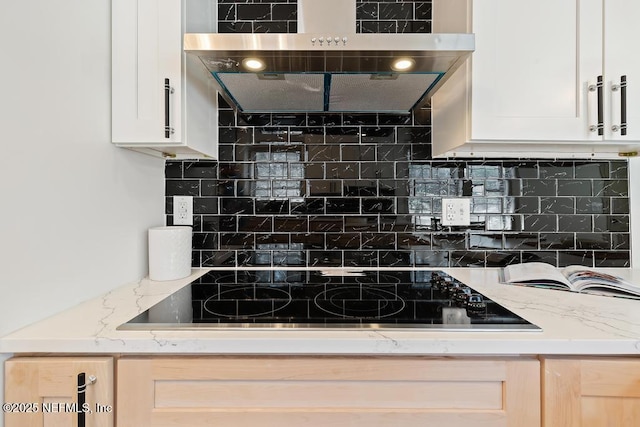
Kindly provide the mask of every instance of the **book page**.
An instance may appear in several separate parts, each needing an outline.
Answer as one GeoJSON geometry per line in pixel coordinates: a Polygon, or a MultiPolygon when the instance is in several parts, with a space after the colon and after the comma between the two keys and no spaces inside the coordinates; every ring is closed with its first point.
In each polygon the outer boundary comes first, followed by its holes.
{"type": "Polygon", "coordinates": [[[572,288],[571,284],[559,269],[549,264],[537,262],[515,264],[505,267],[503,271],[504,277],[506,283],[535,286],[559,288],[568,290],[572,288]]]}
{"type": "Polygon", "coordinates": [[[608,290],[615,293],[616,291],[640,297],[640,287],[637,286],[619,277],[609,274],[588,269],[583,266],[570,266],[563,269],[563,272],[578,292],[587,292],[593,289],[593,293],[600,293],[605,290],[608,290]]]}

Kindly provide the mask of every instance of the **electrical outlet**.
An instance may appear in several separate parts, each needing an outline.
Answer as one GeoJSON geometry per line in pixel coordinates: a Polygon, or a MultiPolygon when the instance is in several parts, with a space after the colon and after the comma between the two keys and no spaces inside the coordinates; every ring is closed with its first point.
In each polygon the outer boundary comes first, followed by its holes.
{"type": "Polygon", "coordinates": [[[470,225],[470,198],[462,198],[448,199],[442,198],[442,219],[441,224],[444,226],[457,226],[470,225]]]}
{"type": "Polygon", "coordinates": [[[193,196],[173,196],[173,225],[193,225],[193,196]]]}

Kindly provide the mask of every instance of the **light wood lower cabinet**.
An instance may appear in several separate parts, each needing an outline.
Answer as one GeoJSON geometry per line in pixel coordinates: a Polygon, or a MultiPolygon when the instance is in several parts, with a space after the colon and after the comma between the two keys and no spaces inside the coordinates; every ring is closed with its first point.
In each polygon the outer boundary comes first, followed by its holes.
{"type": "Polygon", "coordinates": [[[537,358],[480,359],[408,357],[255,357],[124,357],[118,360],[117,405],[117,427],[230,426],[238,427],[247,426],[276,427],[289,426],[366,426],[529,427],[540,426],[540,366],[537,358]]]}
{"type": "Polygon", "coordinates": [[[5,362],[4,415],[5,427],[74,427],[78,425],[78,412],[85,411],[85,427],[114,427],[114,366],[112,357],[15,357],[5,362]],[[86,407],[82,408],[78,403],[78,376],[85,372],[85,382],[91,376],[95,376],[96,382],[86,387],[85,396],[86,407]]]}
{"type": "Polygon", "coordinates": [[[4,409],[5,427],[26,426],[77,426],[77,375],[82,372],[98,377],[96,383],[86,388],[86,400],[92,411],[86,415],[86,427],[112,427],[117,417],[117,427],[144,426],[162,427],[227,425],[236,427],[249,426],[384,426],[511,427],[615,427],[640,425],[640,358],[596,357],[484,358],[378,357],[176,356],[172,357],[123,357],[117,361],[117,406],[114,402],[114,367],[112,357],[16,357],[5,362],[5,404],[24,404],[14,412],[4,409]],[[99,413],[96,404],[105,410],[99,413]]]}
{"type": "Polygon", "coordinates": [[[640,426],[640,358],[562,358],[542,357],[542,382],[544,395],[542,409],[544,427],[623,427],[640,426]]]}

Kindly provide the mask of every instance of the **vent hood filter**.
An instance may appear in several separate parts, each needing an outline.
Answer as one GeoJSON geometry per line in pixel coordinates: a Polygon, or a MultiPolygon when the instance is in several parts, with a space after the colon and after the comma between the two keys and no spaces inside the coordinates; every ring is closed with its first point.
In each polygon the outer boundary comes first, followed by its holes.
{"type": "Polygon", "coordinates": [[[298,0],[298,28],[305,32],[294,34],[261,33],[257,34],[226,34],[190,33],[184,35],[184,48],[187,53],[197,55],[219,85],[222,96],[239,110],[245,112],[382,112],[407,113],[426,104],[430,97],[474,51],[474,34],[376,34],[355,32],[355,0],[298,0]],[[400,71],[395,62],[402,58],[409,67],[400,71]],[[253,70],[249,67],[252,63],[256,66],[253,70]]]}
{"type": "Polygon", "coordinates": [[[241,111],[252,112],[273,112],[312,111],[319,112],[324,111],[325,99],[325,91],[324,74],[274,74],[268,75],[252,73],[215,73],[214,75],[224,88],[228,95],[241,111]]]}
{"type": "Polygon", "coordinates": [[[340,74],[318,73],[293,74],[221,73],[213,73],[216,79],[241,111],[256,113],[277,112],[373,112],[406,113],[423,97],[425,90],[435,84],[441,75],[437,74],[340,74]]]}
{"type": "Polygon", "coordinates": [[[332,77],[328,111],[339,112],[376,112],[405,113],[412,109],[439,78],[441,74],[400,74],[382,75],[360,74],[334,74],[332,77]]]}

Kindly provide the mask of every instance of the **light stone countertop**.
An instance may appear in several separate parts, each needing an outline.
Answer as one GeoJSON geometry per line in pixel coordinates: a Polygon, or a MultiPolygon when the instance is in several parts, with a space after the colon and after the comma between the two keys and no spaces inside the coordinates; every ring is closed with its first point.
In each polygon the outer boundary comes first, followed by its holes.
{"type": "MultiPolygon", "coordinates": [[[[446,272],[529,321],[541,327],[542,331],[515,332],[447,331],[432,329],[313,329],[233,329],[125,331],[116,328],[212,269],[196,269],[185,279],[167,282],[156,282],[145,279],[122,286],[106,294],[14,332],[0,339],[0,353],[159,354],[326,354],[487,355],[552,354],[581,355],[640,355],[640,301],[506,285],[498,283],[498,268],[443,268],[446,272]]],[[[625,278],[640,284],[640,270],[626,269],[600,269],[625,278]]],[[[380,268],[376,270],[416,270],[411,268],[380,268]]],[[[288,270],[306,270],[291,266],[288,270]]],[[[260,267],[244,270],[265,270],[260,267]]]]}

